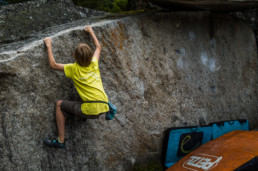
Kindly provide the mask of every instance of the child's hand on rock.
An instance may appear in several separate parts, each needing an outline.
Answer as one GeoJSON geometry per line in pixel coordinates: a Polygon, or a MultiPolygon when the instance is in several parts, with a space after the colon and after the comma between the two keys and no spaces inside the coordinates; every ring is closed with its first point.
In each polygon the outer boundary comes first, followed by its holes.
{"type": "Polygon", "coordinates": [[[50,37],[46,37],[45,39],[44,37],[44,42],[47,47],[50,47],[52,42],[52,39],[50,37]]]}
{"type": "Polygon", "coordinates": [[[93,31],[91,26],[85,26],[84,30],[89,33],[93,31]]]}

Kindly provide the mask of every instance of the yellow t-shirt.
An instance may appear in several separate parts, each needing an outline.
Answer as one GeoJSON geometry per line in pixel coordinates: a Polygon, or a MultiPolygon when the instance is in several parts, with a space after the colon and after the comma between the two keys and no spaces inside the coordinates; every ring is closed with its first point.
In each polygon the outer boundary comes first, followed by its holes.
{"type": "MultiPolygon", "coordinates": [[[[79,95],[83,101],[101,101],[108,102],[108,98],[104,90],[103,85],[101,79],[98,63],[98,59],[94,56],[91,62],[91,64],[87,67],[83,67],[78,64],[79,63],[65,64],[64,66],[64,70],[66,77],[71,78],[73,81],[79,95]]],[[[109,109],[108,105],[104,103],[83,103],[81,106],[82,113],[86,114],[87,115],[98,115],[98,114],[107,112],[109,109]]]]}

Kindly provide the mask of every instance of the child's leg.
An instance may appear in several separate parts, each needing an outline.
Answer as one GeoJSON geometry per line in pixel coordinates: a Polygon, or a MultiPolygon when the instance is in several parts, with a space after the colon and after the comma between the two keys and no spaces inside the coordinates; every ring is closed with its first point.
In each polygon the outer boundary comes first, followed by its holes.
{"type": "Polygon", "coordinates": [[[56,102],[56,121],[58,129],[58,136],[62,142],[64,142],[65,136],[65,116],[62,112],[61,110],[61,106],[62,100],[60,100],[56,102]]]}

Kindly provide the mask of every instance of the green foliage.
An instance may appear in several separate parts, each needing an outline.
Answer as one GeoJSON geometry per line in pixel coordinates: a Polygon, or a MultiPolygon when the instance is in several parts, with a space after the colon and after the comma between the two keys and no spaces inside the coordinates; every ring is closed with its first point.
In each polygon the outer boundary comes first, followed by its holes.
{"type": "Polygon", "coordinates": [[[113,5],[113,12],[120,12],[128,10],[127,9],[128,0],[114,0],[113,5]]]}
{"type": "Polygon", "coordinates": [[[97,10],[104,11],[112,13],[116,13],[126,11],[127,9],[128,0],[73,0],[74,4],[76,5],[85,7],[97,10]]]}

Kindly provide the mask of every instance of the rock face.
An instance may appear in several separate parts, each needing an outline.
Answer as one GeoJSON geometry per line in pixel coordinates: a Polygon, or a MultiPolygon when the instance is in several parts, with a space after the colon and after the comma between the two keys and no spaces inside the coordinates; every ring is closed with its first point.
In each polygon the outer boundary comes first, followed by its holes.
{"type": "MultiPolygon", "coordinates": [[[[42,139],[55,134],[56,127],[55,123],[54,110],[55,101],[61,99],[76,100],[78,97],[71,81],[58,71],[53,71],[48,67],[47,54],[42,39],[24,44],[19,50],[15,47],[11,50],[0,53],[0,142],[0,170],[130,170],[134,164],[154,159],[158,160],[161,154],[164,129],[171,127],[198,125],[200,121],[210,122],[234,119],[248,119],[252,129],[258,126],[257,86],[258,78],[256,46],[254,34],[251,28],[241,21],[227,15],[215,14],[204,12],[176,12],[172,13],[160,13],[100,21],[92,25],[103,47],[100,63],[100,68],[104,87],[110,101],[118,107],[117,120],[105,121],[103,116],[97,120],[84,120],[72,117],[67,118],[66,133],[67,138],[65,150],[49,148],[43,145],[42,139]]],[[[92,46],[93,42],[87,34],[83,32],[83,26],[90,23],[83,20],[78,24],[59,32],[54,32],[49,35],[53,37],[53,51],[57,62],[64,63],[73,62],[72,53],[78,43],[85,42],[92,46]]]]}
{"type": "Polygon", "coordinates": [[[233,15],[243,20],[247,23],[250,24],[250,25],[253,30],[255,34],[256,39],[256,43],[258,46],[258,9],[253,9],[249,10],[241,11],[230,13],[233,15]]]}
{"type": "Polygon", "coordinates": [[[85,8],[74,6],[70,0],[66,0],[52,1],[42,0],[40,1],[30,1],[13,5],[9,5],[1,6],[0,11],[0,45],[17,41],[24,40],[34,37],[36,33],[40,32],[44,32],[46,28],[67,23],[81,19],[90,17],[95,16],[102,16],[106,14],[105,12],[102,12],[85,8]]]}
{"type": "Polygon", "coordinates": [[[167,8],[178,9],[198,9],[217,10],[229,11],[236,10],[243,10],[247,9],[258,8],[258,0],[145,0],[159,5],[160,5],[167,8]]]}

